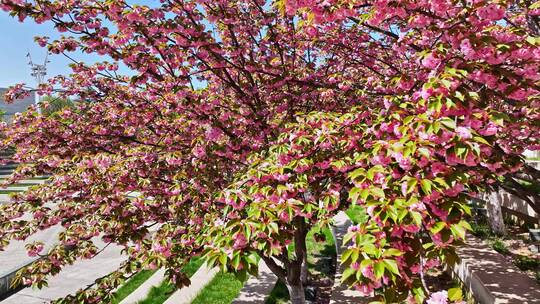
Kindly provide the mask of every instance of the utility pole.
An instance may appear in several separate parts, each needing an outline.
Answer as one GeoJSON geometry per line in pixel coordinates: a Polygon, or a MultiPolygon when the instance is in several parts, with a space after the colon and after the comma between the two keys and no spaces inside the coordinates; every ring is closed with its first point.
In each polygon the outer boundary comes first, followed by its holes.
{"type": "MultiPolygon", "coordinates": [[[[37,64],[33,62],[30,54],[28,51],[27,56],[28,60],[29,58],[29,63],[28,63],[31,69],[31,76],[35,78],[36,82],[37,88],[43,83],[47,74],[47,65],[50,61],[48,59],[48,51],[47,53],[43,64],[37,64]]],[[[40,101],[40,98],[36,90],[35,94],[34,92],[35,98],[35,102],[37,109],[38,113],[41,113],[41,109],[39,105],[40,101]]]]}

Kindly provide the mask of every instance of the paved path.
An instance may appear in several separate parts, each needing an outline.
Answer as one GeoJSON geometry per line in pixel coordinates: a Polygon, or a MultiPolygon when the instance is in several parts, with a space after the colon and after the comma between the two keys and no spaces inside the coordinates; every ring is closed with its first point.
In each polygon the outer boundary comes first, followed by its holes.
{"type": "Polygon", "coordinates": [[[149,278],[134,291],[121,301],[120,304],[136,304],[137,302],[145,299],[152,288],[159,286],[164,279],[165,272],[165,268],[161,268],[157,271],[149,278]]]}
{"type": "Polygon", "coordinates": [[[259,265],[259,272],[257,277],[251,276],[248,280],[244,285],[240,292],[239,296],[233,301],[233,304],[256,304],[260,303],[261,304],[265,303],[266,299],[271,292],[277,282],[277,278],[271,271],[261,258],[259,265]]]}
{"type": "Polygon", "coordinates": [[[204,263],[190,279],[191,283],[189,286],[182,288],[178,290],[167,299],[163,304],[189,304],[198,294],[214,277],[218,273],[218,268],[214,268],[210,269],[204,263]]]}
{"type": "MultiPolygon", "coordinates": [[[[4,251],[0,251],[0,277],[29,263],[36,259],[36,257],[29,257],[25,248],[25,244],[35,241],[41,241],[48,245],[52,244],[56,238],[57,234],[63,229],[59,224],[46,230],[38,232],[30,237],[25,241],[12,241],[4,251]]],[[[46,252],[50,247],[46,247],[43,252],[46,252]]]]}
{"type": "Polygon", "coordinates": [[[330,304],[339,304],[368,303],[373,301],[365,297],[358,291],[350,289],[348,286],[341,283],[341,279],[344,269],[341,265],[340,257],[345,248],[342,242],[344,236],[347,232],[348,227],[352,224],[348,217],[343,211],[334,217],[335,227],[335,235],[338,259],[337,264],[338,269],[337,269],[334,281],[334,285],[331,298],[330,304]]]}
{"type": "MultiPolygon", "coordinates": [[[[11,296],[1,302],[3,304],[36,304],[47,303],[54,299],[74,293],[78,290],[92,283],[98,278],[103,276],[117,269],[121,263],[126,258],[121,253],[121,247],[111,245],[91,260],[84,260],[78,261],[74,264],[66,267],[56,276],[49,280],[49,287],[40,290],[29,288],[25,288],[11,296]]],[[[100,248],[105,244],[96,242],[100,248]]]]}
{"type": "Polygon", "coordinates": [[[454,272],[465,284],[479,303],[486,304],[498,303],[519,304],[525,304],[540,303],[540,288],[537,282],[536,282],[524,274],[506,258],[492,249],[484,242],[468,234],[467,240],[465,245],[458,249],[458,254],[462,261],[453,268],[454,272]]]}

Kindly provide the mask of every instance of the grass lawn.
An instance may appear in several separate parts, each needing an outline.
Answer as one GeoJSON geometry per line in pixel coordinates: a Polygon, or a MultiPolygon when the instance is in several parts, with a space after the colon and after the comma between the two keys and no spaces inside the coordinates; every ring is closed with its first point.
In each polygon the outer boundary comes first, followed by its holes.
{"type": "Polygon", "coordinates": [[[227,273],[219,272],[214,278],[198,295],[192,302],[192,304],[228,304],[232,302],[238,295],[240,291],[243,286],[243,282],[239,280],[231,273],[227,273]]]}
{"type": "Polygon", "coordinates": [[[113,304],[117,304],[138,288],[141,285],[149,278],[154,274],[155,270],[143,270],[136,274],[123,284],[117,291],[114,296],[113,304]]]}
{"type": "MultiPolygon", "coordinates": [[[[166,280],[163,280],[159,286],[152,287],[147,296],[144,300],[138,302],[138,304],[159,304],[163,303],[176,291],[176,287],[172,285],[166,280]]],[[[183,267],[182,271],[189,277],[193,276],[193,275],[200,267],[204,261],[201,257],[195,257],[190,260],[190,262],[183,267]]]]}

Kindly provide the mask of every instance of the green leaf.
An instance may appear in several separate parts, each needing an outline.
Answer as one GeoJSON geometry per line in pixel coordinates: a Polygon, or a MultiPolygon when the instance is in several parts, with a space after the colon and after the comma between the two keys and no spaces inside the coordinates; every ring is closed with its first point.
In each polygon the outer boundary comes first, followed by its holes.
{"type": "Polygon", "coordinates": [[[471,226],[467,221],[463,220],[462,219],[459,223],[459,225],[460,225],[464,228],[470,231],[472,231],[472,227],[471,226]]]}
{"type": "Polygon", "coordinates": [[[247,271],[243,270],[241,271],[236,271],[234,274],[237,279],[242,282],[244,282],[246,281],[248,277],[247,275],[247,271]]]}
{"type": "Polygon", "coordinates": [[[247,256],[246,255],[245,259],[248,263],[249,264],[258,264],[257,257],[257,255],[255,254],[251,254],[247,256]]]}
{"type": "Polygon", "coordinates": [[[227,254],[223,253],[223,254],[219,256],[219,261],[221,265],[225,265],[227,262],[227,254]]]}
{"type": "Polygon", "coordinates": [[[380,279],[384,274],[385,267],[385,263],[383,262],[376,262],[374,266],[374,272],[376,279],[380,279]]]}
{"type": "Polygon", "coordinates": [[[452,225],[450,229],[451,229],[452,234],[456,237],[460,239],[464,239],[465,237],[466,231],[464,227],[458,224],[453,224],[455,225],[452,225]]]}
{"type": "Polygon", "coordinates": [[[424,193],[427,194],[431,194],[432,192],[432,183],[431,181],[426,179],[422,179],[421,182],[421,187],[424,193]]]}
{"type": "Polygon", "coordinates": [[[415,211],[413,211],[411,212],[411,216],[412,216],[414,221],[417,225],[421,225],[422,223],[422,217],[420,213],[415,211]]]}
{"type": "Polygon", "coordinates": [[[353,187],[349,192],[349,198],[353,204],[357,202],[359,196],[362,189],[361,189],[357,187],[353,187]]]}
{"type": "Polygon", "coordinates": [[[349,243],[349,242],[355,234],[356,233],[350,232],[346,234],[343,239],[343,243],[344,245],[349,243]]]}
{"type": "Polygon", "coordinates": [[[385,250],[383,254],[384,257],[395,256],[401,256],[402,254],[403,253],[399,250],[395,248],[392,248],[385,250]]]}
{"type": "Polygon", "coordinates": [[[456,99],[457,97],[460,101],[464,101],[464,97],[465,98],[461,92],[460,91],[456,91],[455,93],[456,99]]]}
{"type": "Polygon", "coordinates": [[[352,249],[349,249],[344,251],[341,257],[341,264],[347,263],[346,262],[349,258],[351,255],[353,251],[352,249]]]}
{"type": "Polygon", "coordinates": [[[530,44],[534,46],[535,44],[536,46],[537,39],[535,37],[529,36],[526,39],[526,41],[530,44]]]}
{"type": "Polygon", "coordinates": [[[385,259],[383,260],[385,264],[387,269],[388,269],[393,273],[399,275],[399,270],[396,261],[391,259],[385,259]]]}
{"type": "Polygon", "coordinates": [[[379,250],[372,244],[367,244],[362,247],[362,251],[368,254],[373,256],[374,255],[376,256],[379,252],[379,250]]]}
{"type": "Polygon", "coordinates": [[[373,260],[369,259],[364,259],[360,264],[360,270],[362,270],[369,266],[373,265],[373,260]]]}
{"type": "Polygon", "coordinates": [[[460,301],[464,298],[463,297],[461,288],[457,287],[456,288],[452,288],[448,290],[448,296],[449,300],[454,302],[456,301],[460,301]]]}
{"type": "Polygon", "coordinates": [[[344,282],[350,277],[356,274],[356,270],[355,270],[351,268],[346,268],[343,273],[341,280],[343,282],[344,282]]]}
{"type": "Polygon", "coordinates": [[[376,197],[385,199],[385,194],[383,189],[375,187],[372,187],[370,190],[370,192],[376,197]]]}
{"type": "Polygon", "coordinates": [[[427,158],[431,157],[430,156],[430,154],[429,149],[422,147],[418,149],[418,153],[423,156],[427,158]]]}
{"type": "Polygon", "coordinates": [[[473,140],[480,143],[490,146],[492,145],[484,138],[479,136],[473,136],[473,140]]]}
{"type": "Polygon", "coordinates": [[[449,129],[454,130],[456,129],[456,125],[455,121],[450,118],[446,117],[440,120],[441,124],[442,124],[449,129]]]}
{"type": "Polygon", "coordinates": [[[351,255],[351,262],[353,263],[357,262],[358,259],[360,254],[358,250],[354,249],[351,255]]]}
{"type": "Polygon", "coordinates": [[[358,178],[356,177],[364,177],[366,173],[366,170],[363,168],[358,168],[356,169],[350,173],[349,174],[349,178],[354,180],[358,178]]]}
{"type": "Polygon", "coordinates": [[[438,222],[430,228],[430,231],[434,234],[436,234],[446,227],[446,223],[444,222],[438,222]]]}
{"type": "Polygon", "coordinates": [[[409,194],[414,191],[418,183],[418,180],[414,178],[411,178],[407,183],[407,194],[409,194]]]}
{"type": "Polygon", "coordinates": [[[241,260],[240,254],[237,254],[233,257],[232,262],[231,264],[235,270],[237,270],[240,264],[240,260],[241,260]]]}

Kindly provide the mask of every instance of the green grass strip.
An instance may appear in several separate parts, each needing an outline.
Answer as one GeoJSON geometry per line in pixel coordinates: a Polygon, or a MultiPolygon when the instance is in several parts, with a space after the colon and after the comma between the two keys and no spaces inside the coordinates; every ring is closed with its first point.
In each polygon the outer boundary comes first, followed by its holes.
{"type": "MultiPolygon", "coordinates": [[[[148,294],[146,298],[138,302],[138,304],[161,304],[165,302],[177,289],[174,285],[171,285],[166,279],[157,286],[152,287],[148,294]]],[[[200,268],[204,261],[201,257],[195,257],[190,260],[190,262],[183,267],[182,271],[189,277],[193,276],[196,271],[200,268]]]]}
{"type": "Polygon", "coordinates": [[[113,304],[116,304],[120,302],[130,294],[133,292],[148,279],[155,273],[155,270],[143,270],[131,277],[131,278],[117,290],[114,296],[113,304]]]}
{"type": "Polygon", "coordinates": [[[19,193],[25,191],[23,190],[0,190],[0,194],[4,194],[19,193]]]}
{"type": "Polygon", "coordinates": [[[17,184],[12,184],[7,187],[29,187],[38,185],[42,185],[39,183],[15,183],[17,184]]]}
{"type": "MultiPolygon", "coordinates": [[[[50,178],[48,177],[33,177],[29,178],[23,178],[23,180],[46,180],[50,178]]],[[[6,180],[9,178],[5,177],[0,177],[0,180],[6,180]]]]}
{"type": "Polygon", "coordinates": [[[243,286],[243,282],[237,279],[234,274],[230,273],[226,273],[220,272],[214,278],[197,296],[192,302],[192,304],[230,304],[238,295],[240,291],[243,286]]]}

